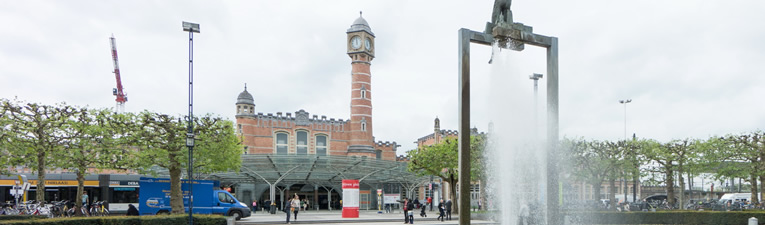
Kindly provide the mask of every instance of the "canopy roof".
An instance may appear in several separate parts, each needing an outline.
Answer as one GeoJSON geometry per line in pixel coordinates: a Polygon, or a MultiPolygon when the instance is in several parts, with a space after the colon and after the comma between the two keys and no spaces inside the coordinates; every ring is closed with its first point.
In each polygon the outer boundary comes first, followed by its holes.
{"type": "Polygon", "coordinates": [[[259,183],[263,182],[271,184],[324,184],[329,185],[340,184],[342,179],[355,179],[365,183],[395,183],[408,184],[420,182],[425,179],[407,170],[407,162],[390,161],[364,157],[350,156],[290,155],[255,154],[241,155],[242,163],[240,171],[209,174],[207,178],[219,180],[223,183],[259,183]]]}

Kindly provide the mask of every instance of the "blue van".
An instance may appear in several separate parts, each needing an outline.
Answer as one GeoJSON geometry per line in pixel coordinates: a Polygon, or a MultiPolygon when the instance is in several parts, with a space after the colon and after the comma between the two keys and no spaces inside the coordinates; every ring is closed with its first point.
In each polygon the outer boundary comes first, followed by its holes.
{"type": "MultiPolygon", "coordinates": [[[[218,181],[202,180],[193,180],[193,213],[200,214],[218,214],[226,216],[233,216],[238,220],[242,218],[251,216],[251,212],[247,205],[239,201],[228,192],[224,190],[219,190],[215,189],[220,186],[218,181]]],[[[139,181],[139,211],[140,215],[146,215],[169,214],[172,209],[170,203],[170,180],[165,178],[150,178],[142,177],[139,181]]],[[[184,203],[185,212],[188,213],[189,207],[189,195],[188,190],[189,184],[189,180],[182,180],[183,203],[184,203]]]]}

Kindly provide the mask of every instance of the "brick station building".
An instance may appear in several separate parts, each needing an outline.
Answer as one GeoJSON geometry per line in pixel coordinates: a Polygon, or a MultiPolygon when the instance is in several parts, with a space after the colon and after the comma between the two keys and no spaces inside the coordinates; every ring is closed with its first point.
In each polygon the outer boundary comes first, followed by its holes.
{"type": "Polygon", "coordinates": [[[339,191],[340,179],[361,179],[361,205],[376,206],[376,189],[383,189],[385,193],[402,193],[398,179],[414,180],[406,170],[405,157],[396,155],[396,151],[399,146],[395,141],[376,141],[373,132],[373,113],[372,102],[373,92],[371,66],[372,61],[375,57],[375,36],[366,20],[360,15],[347,30],[347,53],[350,58],[351,82],[350,119],[329,118],[323,115],[312,114],[302,109],[291,112],[282,112],[270,113],[257,112],[255,100],[245,85],[244,90],[238,95],[236,103],[236,129],[244,144],[243,169],[240,174],[220,174],[212,177],[237,184],[237,198],[246,202],[256,200],[262,203],[265,198],[283,202],[284,197],[296,194],[319,204],[321,209],[330,208],[323,204],[327,201],[335,202],[340,199],[339,191]],[[348,165],[337,165],[347,161],[348,165]],[[334,162],[328,164],[324,159],[334,162]]]}
{"type": "Polygon", "coordinates": [[[396,142],[389,142],[375,141],[373,134],[371,64],[375,54],[374,34],[364,18],[359,17],[347,31],[347,52],[351,60],[351,80],[350,119],[336,119],[323,116],[313,115],[301,109],[294,112],[256,113],[255,102],[252,96],[246,89],[238,95],[236,106],[236,120],[238,131],[244,142],[247,154],[268,154],[285,155],[289,154],[308,155],[324,155],[363,156],[385,160],[396,160],[396,142]]]}

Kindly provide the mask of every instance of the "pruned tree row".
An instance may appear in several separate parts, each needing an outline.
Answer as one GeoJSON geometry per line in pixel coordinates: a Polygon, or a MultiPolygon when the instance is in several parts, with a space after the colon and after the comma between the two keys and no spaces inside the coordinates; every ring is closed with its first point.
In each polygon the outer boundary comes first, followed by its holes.
{"type": "MultiPolygon", "coordinates": [[[[17,172],[16,167],[29,169],[38,176],[37,190],[45,190],[45,176],[47,171],[62,169],[77,173],[78,189],[77,206],[82,205],[81,196],[86,175],[107,170],[116,170],[122,172],[156,175],[157,171],[151,169],[161,167],[169,171],[171,182],[171,202],[174,214],[184,212],[180,182],[184,170],[188,165],[188,149],[185,144],[187,133],[186,122],[177,117],[146,111],[137,114],[129,113],[119,114],[107,109],[93,109],[62,104],[48,105],[12,100],[0,99],[0,154],[4,155],[0,161],[0,174],[8,175],[17,172]]],[[[240,157],[242,150],[240,141],[235,132],[233,122],[209,115],[194,118],[195,133],[194,170],[200,173],[207,173],[219,171],[238,171],[241,162],[240,157]]],[[[36,200],[45,201],[44,191],[37,191],[36,200]]]]}

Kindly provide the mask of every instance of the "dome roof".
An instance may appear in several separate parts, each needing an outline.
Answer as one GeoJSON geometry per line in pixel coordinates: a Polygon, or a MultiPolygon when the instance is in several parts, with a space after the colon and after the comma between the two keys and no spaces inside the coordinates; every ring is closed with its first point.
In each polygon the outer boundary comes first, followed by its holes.
{"type": "Polygon", "coordinates": [[[245,90],[238,95],[236,104],[244,104],[255,105],[253,96],[247,91],[247,88],[245,84],[245,90]]]}
{"type": "Polygon", "coordinates": [[[372,32],[370,27],[366,20],[361,16],[361,11],[360,13],[360,17],[355,20],[351,26],[347,31],[347,33],[353,32],[364,31],[365,31],[374,37],[374,33],[372,32]]]}

